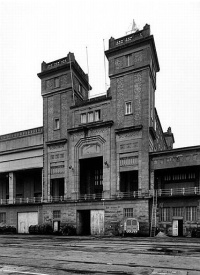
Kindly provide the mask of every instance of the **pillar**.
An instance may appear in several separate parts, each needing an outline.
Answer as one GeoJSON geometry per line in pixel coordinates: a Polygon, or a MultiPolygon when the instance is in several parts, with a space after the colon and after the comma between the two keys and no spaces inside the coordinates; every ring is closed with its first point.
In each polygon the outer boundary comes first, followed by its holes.
{"type": "Polygon", "coordinates": [[[14,203],[14,199],[16,198],[16,176],[14,172],[10,172],[9,175],[9,203],[12,204],[14,203]]]}

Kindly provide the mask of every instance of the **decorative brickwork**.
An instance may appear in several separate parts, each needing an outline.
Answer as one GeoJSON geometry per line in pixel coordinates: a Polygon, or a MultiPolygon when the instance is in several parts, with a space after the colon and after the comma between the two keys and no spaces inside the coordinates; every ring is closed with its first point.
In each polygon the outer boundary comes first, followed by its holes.
{"type": "Polygon", "coordinates": [[[115,69],[118,70],[123,68],[123,57],[118,57],[120,58],[116,58],[115,61],[115,69]]]}
{"type": "Polygon", "coordinates": [[[136,124],[140,124],[141,122],[141,100],[142,84],[142,73],[140,72],[134,74],[134,110],[135,120],[136,124]]]}
{"type": "Polygon", "coordinates": [[[144,52],[140,51],[133,54],[133,61],[134,65],[136,63],[138,63],[143,61],[143,53],[144,52]]]}
{"type": "Polygon", "coordinates": [[[62,75],[60,78],[60,83],[61,87],[65,87],[68,83],[69,85],[70,75],[68,74],[64,74],[66,75],[62,75]]]}
{"type": "Polygon", "coordinates": [[[54,79],[50,79],[46,81],[46,89],[49,90],[53,89],[54,87],[54,79]]]}
{"type": "Polygon", "coordinates": [[[119,126],[123,123],[124,119],[124,77],[119,77],[121,78],[117,78],[117,125],[119,126]]]}

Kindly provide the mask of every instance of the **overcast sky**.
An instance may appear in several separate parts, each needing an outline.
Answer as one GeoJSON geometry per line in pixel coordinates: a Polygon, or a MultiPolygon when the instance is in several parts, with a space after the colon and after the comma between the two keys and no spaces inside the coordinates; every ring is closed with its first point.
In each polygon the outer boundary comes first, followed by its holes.
{"type": "Polygon", "coordinates": [[[0,135],[31,128],[42,126],[42,102],[40,80],[37,75],[41,70],[42,61],[49,62],[66,56],[69,51],[74,52],[76,59],[85,72],[87,72],[86,46],[88,50],[89,73],[90,83],[93,88],[92,93],[100,93],[105,92],[105,82],[103,44],[105,40],[105,49],[108,49],[108,40],[111,36],[117,38],[124,36],[131,28],[133,18],[140,30],[147,22],[151,27],[151,33],[154,37],[161,70],[157,75],[156,106],[164,132],[170,125],[175,138],[175,147],[195,146],[200,144],[200,18],[200,0],[143,1],[139,0],[45,0],[0,0],[0,135]]]}

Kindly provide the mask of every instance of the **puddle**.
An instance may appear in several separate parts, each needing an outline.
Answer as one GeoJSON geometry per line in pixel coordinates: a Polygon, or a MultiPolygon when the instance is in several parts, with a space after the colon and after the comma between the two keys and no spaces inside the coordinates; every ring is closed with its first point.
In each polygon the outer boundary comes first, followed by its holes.
{"type": "Polygon", "coordinates": [[[179,255],[185,252],[183,252],[183,251],[175,249],[163,248],[152,248],[147,251],[156,252],[163,253],[165,255],[175,255],[179,254],[179,255]]]}

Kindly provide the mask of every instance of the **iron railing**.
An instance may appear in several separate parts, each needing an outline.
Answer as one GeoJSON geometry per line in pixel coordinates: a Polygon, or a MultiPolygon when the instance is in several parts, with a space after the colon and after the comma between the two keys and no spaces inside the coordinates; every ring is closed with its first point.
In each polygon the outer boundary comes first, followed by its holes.
{"type": "Polygon", "coordinates": [[[185,196],[190,196],[199,195],[200,197],[200,187],[190,187],[188,188],[183,188],[161,189],[155,189],[144,191],[143,190],[128,192],[119,192],[109,197],[111,198],[104,198],[103,193],[89,194],[77,194],[76,198],[71,198],[63,196],[52,196],[48,199],[44,199],[41,197],[16,198],[12,199],[0,199],[0,205],[17,204],[26,204],[49,203],[60,202],[85,201],[89,201],[108,200],[112,199],[116,200],[131,199],[138,199],[146,197],[147,198],[152,198],[156,191],[158,197],[162,197],[185,196]]]}
{"type": "Polygon", "coordinates": [[[168,196],[178,196],[195,195],[200,195],[200,187],[189,187],[187,188],[179,188],[163,189],[157,189],[157,193],[158,197],[166,196],[170,197],[168,196]]]}

